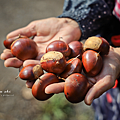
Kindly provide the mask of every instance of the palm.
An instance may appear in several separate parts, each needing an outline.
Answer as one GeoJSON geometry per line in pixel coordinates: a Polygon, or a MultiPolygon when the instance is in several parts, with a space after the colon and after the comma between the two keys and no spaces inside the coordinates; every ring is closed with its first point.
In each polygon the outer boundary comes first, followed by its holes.
{"type": "MultiPolygon", "coordinates": [[[[35,21],[31,23],[27,26],[25,27],[14,31],[9,34],[8,34],[7,38],[18,36],[20,34],[24,36],[31,37],[31,36],[35,36],[33,40],[37,43],[39,50],[39,54],[45,52],[45,49],[47,45],[51,42],[55,40],[58,40],[61,36],[65,42],[68,43],[75,40],[79,40],[80,36],[80,30],[78,24],[73,20],[66,18],[48,18],[50,19],[46,19],[35,21]]],[[[5,61],[5,66],[10,67],[20,67],[22,65],[21,61],[19,61],[15,58],[11,58],[11,53],[7,54],[6,55],[6,52],[1,55],[2,60],[3,59],[7,61],[5,61]],[[17,62],[18,63],[14,63],[15,59],[17,62]],[[2,57],[3,55],[4,57],[4,58],[2,57]],[[10,55],[10,59],[9,57],[10,55]]],[[[25,63],[28,64],[27,60],[26,59],[25,63]]],[[[31,61],[34,62],[36,61],[31,61]]],[[[39,59],[39,56],[38,57],[39,59]]],[[[30,62],[29,63],[30,65],[30,62]]]]}
{"type": "MultiPolygon", "coordinates": [[[[38,21],[36,22],[36,26],[37,32],[35,37],[34,40],[38,45],[39,47],[39,51],[41,52],[45,52],[45,49],[48,44],[53,41],[62,38],[62,40],[66,42],[67,43],[68,43],[75,40],[79,40],[80,36],[79,32],[80,32],[78,27],[77,24],[75,26],[65,22],[65,20],[61,20],[60,18],[60,20],[55,18],[50,18],[52,19],[47,19],[42,21],[38,21]]],[[[71,22],[70,20],[69,22],[71,22]]]]}
{"type": "Polygon", "coordinates": [[[119,75],[120,68],[119,67],[120,63],[119,62],[119,55],[117,53],[116,54],[112,48],[111,48],[109,53],[108,56],[104,56],[104,65],[102,70],[100,74],[95,77],[91,78],[88,78],[88,79],[92,84],[93,82],[93,85],[89,91],[88,92],[86,96],[85,101],[88,105],[90,102],[89,100],[92,100],[94,97],[94,99],[98,97],[106,91],[114,86],[115,82],[115,81],[119,75]]]}
{"type": "MultiPolygon", "coordinates": [[[[104,65],[102,70],[99,75],[98,75],[95,77],[88,77],[88,79],[89,83],[93,83],[90,85],[92,85],[87,94],[86,93],[85,102],[88,106],[89,105],[92,103],[92,100],[98,97],[102,94],[109,89],[113,87],[116,79],[119,75],[120,71],[120,61],[119,63],[120,56],[111,48],[108,56],[104,56],[103,63],[104,61],[104,65]]],[[[46,93],[50,94],[51,93],[58,93],[63,92],[64,88],[64,82],[60,82],[62,83],[58,83],[52,84],[46,87],[46,93]]]]}

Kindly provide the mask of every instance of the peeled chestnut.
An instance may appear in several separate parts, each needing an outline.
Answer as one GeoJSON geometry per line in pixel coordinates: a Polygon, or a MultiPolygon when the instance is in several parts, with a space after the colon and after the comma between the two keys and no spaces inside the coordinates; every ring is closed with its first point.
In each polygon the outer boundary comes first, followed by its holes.
{"type": "Polygon", "coordinates": [[[36,57],[38,54],[38,49],[37,45],[32,39],[26,38],[20,38],[16,40],[11,44],[11,53],[19,59],[22,60],[32,59],[36,57]]]}
{"type": "Polygon", "coordinates": [[[35,80],[39,78],[39,76],[43,74],[43,71],[41,65],[31,64],[28,65],[24,67],[20,70],[19,77],[24,80],[31,80],[29,81],[34,80],[35,80]]]}
{"type": "Polygon", "coordinates": [[[103,66],[103,63],[102,58],[99,53],[95,52],[97,51],[90,50],[88,50],[84,52],[82,56],[83,69],[85,73],[89,76],[96,76],[98,73],[99,75],[99,73],[101,70],[103,66]]]}
{"type": "Polygon", "coordinates": [[[39,100],[43,101],[48,99],[54,95],[52,94],[46,94],[45,92],[45,88],[49,85],[53,83],[56,83],[60,81],[58,80],[57,76],[52,73],[46,73],[41,76],[40,77],[40,78],[36,80],[32,87],[32,93],[34,97],[38,100],[39,100]]]}
{"type": "Polygon", "coordinates": [[[82,58],[83,50],[83,44],[79,41],[73,41],[68,44],[71,50],[70,58],[73,58],[79,55],[79,57],[77,57],[81,59],[82,58]]]}
{"type": "Polygon", "coordinates": [[[60,75],[61,78],[66,78],[70,75],[74,73],[81,73],[82,69],[82,61],[78,58],[73,58],[69,59],[66,63],[66,65],[65,69],[60,75]]]}
{"type": "Polygon", "coordinates": [[[43,69],[48,72],[59,74],[63,72],[65,68],[66,64],[66,60],[64,56],[61,52],[55,51],[51,51],[46,53],[42,56],[42,57],[40,61],[40,63],[43,69]]]}
{"type": "Polygon", "coordinates": [[[102,38],[104,37],[100,37],[92,36],[94,37],[90,37],[85,41],[84,46],[84,50],[88,50],[89,49],[94,50],[98,52],[102,55],[107,55],[109,52],[110,46],[106,39],[102,38]]]}
{"type": "Polygon", "coordinates": [[[63,53],[64,56],[67,57],[70,55],[71,51],[71,50],[68,45],[68,44],[63,41],[59,40],[56,40],[54,41],[49,44],[48,45],[46,48],[46,52],[53,51],[58,51],[62,53],[63,53]]]}
{"type": "Polygon", "coordinates": [[[89,89],[89,85],[88,80],[85,76],[79,73],[75,73],[66,78],[65,83],[64,89],[64,93],[66,97],[67,100],[72,103],[78,103],[84,100],[86,94],[89,89]]]}

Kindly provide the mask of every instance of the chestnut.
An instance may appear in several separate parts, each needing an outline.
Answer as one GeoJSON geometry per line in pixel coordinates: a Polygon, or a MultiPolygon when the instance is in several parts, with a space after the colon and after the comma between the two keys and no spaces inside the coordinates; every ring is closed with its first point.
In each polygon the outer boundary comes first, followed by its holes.
{"type": "Polygon", "coordinates": [[[10,49],[11,47],[11,43],[12,45],[13,41],[17,40],[14,38],[10,38],[5,40],[4,41],[3,43],[6,48],[10,49]]]}
{"type": "Polygon", "coordinates": [[[23,80],[29,80],[30,81],[38,79],[40,75],[41,76],[43,73],[43,71],[41,65],[31,64],[28,65],[24,67],[20,70],[19,77],[23,80]]]}
{"type": "Polygon", "coordinates": [[[3,41],[4,46],[9,49],[11,48],[11,45],[16,39],[21,38],[26,38],[28,37],[24,36],[19,35],[19,36],[13,38],[9,38],[3,41]]]}
{"type": "Polygon", "coordinates": [[[19,59],[25,61],[23,60],[32,59],[36,57],[37,57],[38,53],[38,49],[37,45],[33,40],[29,38],[23,38],[25,37],[21,38],[20,38],[14,41],[11,45],[11,53],[19,59]]]}
{"type": "Polygon", "coordinates": [[[78,58],[73,58],[69,59],[66,63],[66,65],[65,69],[60,75],[61,78],[66,78],[70,75],[74,73],[81,73],[82,69],[82,61],[78,58]]]}
{"type": "Polygon", "coordinates": [[[79,55],[78,59],[79,57],[81,59],[82,58],[83,50],[83,43],[82,43],[79,41],[73,41],[68,44],[71,50],[71,53],[69,57],[72,58],[73,58],[79,55]]]}
{"type": "Polygon", "coordinates": [[[95,51],[91,50],[88,50],[84,52],[82,56],[83,69],[85,73],[89,76],[96,76],[98,73],[99,75],[99,73],[101,70],[103,66],[103,63],[101,55],[95,51]]]}
{"type": "Polygon", "coordinates": [[[48,45],[46,48],[46,52],[53,51],[58,51],[62,53],[63,53],[64,56],[67,57],[70,55],[71,51],[71,50],[68,45],[68,44],[61,40],[56,40],[54,41],[49,44],[48,45]]]}
{"type": "Polygon", "coordinates": [[[67,100],[72,103],[78,103],[84,100],[86,94],[90,87],[89,86],[88,79],[83,75],[79,73],[74,73],[72,74],[68,77],[66,78],[64,88],[64,93],[67,100]]]}
{"type": "Polygon", "coordinates": [[[41,76],[40,77],[40,78],[36,80],[32,87],[32,93],[34,97],[38,100],[43,101],[48,99],[54,95],[52,94],[46,94],[45,92],[45,88],[49,85],[53,83],[55,83],[59,82],[59,81],[56,75],[52,73],[46,73],[41,76]]]}
{"type": "Polygon", "coordinates": [[[94,37],[90,37],[85,41],[84,46],[84,51],[89,49],[94,50],[98,52],[102,55],[107,55],[109,52],[110,46],[106,39],[102,38],[104,37],[100,37],[92,36],[94,37]]]}
{"type": "Polygon", "coordinates": [[[65,68],[66,64],[66,60],[64,56],[61,52],[55,51],[51,51],[46,53],[42,56],[42,57],[40,61],[40,63],[43,69],[48,72],[59,74],[63,72],[65,68]]]}

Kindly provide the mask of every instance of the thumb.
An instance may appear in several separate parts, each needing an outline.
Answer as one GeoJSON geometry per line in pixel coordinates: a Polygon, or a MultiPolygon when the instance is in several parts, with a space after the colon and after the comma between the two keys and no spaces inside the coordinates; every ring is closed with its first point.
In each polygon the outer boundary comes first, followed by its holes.
{"type": "Polygon", "coordinates": [[[55,93],[56,94],[60,93],[64,91],[64,86],[65,82],[61,82],[59,83],[54,83],[49,85],[45,88],[45,92],[46,94],[50,94],[55,93]]]}
{"type": "Polygon", "coordinates": [[[36,31],[36,26],[35,22],[33,22],[28,25],[28,26],[21,28],[9,33],[6,38],[8,39],[9,38],[15,37],[20,35],[29,37],[34,36],[38,33],[36,33],[37,29],[36,31]]]}
{"type": "Polygon", "coordinates": [[[92,86],[92,89],[91,87],[86,95],[85,100],[84,100],[87,105],[91,105],[93,100],[99,97],[105,92],[109,89],[113,87],[114,85],[114,81],[112,81],[110,76],[105,76],[104,78],[100,80],[95,84],[92,86]]]}

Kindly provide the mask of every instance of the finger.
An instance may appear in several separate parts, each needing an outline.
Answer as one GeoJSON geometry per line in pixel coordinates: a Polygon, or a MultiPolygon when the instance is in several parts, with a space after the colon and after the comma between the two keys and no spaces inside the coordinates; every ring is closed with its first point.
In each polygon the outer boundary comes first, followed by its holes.
{"type": "Polygon", "coordinates": [[[27,89],[28,88],[32,88],[33,85],[35,81],[27,81],[26,84],[27,89]]]}
{"type": "Polygon", "coordinates": [[[106,76],[106,77],[100,80],[95,84],[94,84],[90,90],[88,92],[85,98],[85,100],[84,100],[87,105],[91,105],[92,101],[96,98],[97,98],[101,95],[106,91],[114,86],[114,82],[111,81],[111,77],[110,76],[106,76]]]}
{"type": "Polygon", "coordinates": [[[20,60],[14,57],[15,58],[10,58],[6,60],[5,61],[4,63],[5,67],[9,67],[20,68],[18,67],[22,66],[23,62],[20,60]]]}
{"type": "Polygon", "coordinates": [[[11,49],[5,49],[4,48],[3,53],[10,52],[11,52],[11,49]]]}
{"type": "Polygon", "coordinates": [[[64,83],[66,82],[61,82],[59,83],[55,83],[51,84],[45,88],[45,92],[46,94],[50,94],[55,93],[56,94],[60,93],[64,91],[64,83]]]}
{"type": "Polygon", "coordinates": [[[26,36],[29,37],[36,35],[36,26],[35,22],[33,22],[31,23],[27,26],[19,29],[12,32],[7,35],[7,39],[10,38],[20,35],[26,36]]]}
{"type": "Polygon", "coordinates": [[[35,65],[40,64],[40,61],[38,60],[25,60],[23,63],[23,67],[24,67],[30,64],[37,64],[35,65]]]}
{"type": "Polygon", "coordinates": [[[9,51],[7,52],[5,52],[0,55],[0,57],[2,60],[6,60],[6,59],[14,57],[13,56],[13,54],[9,51]]]}

